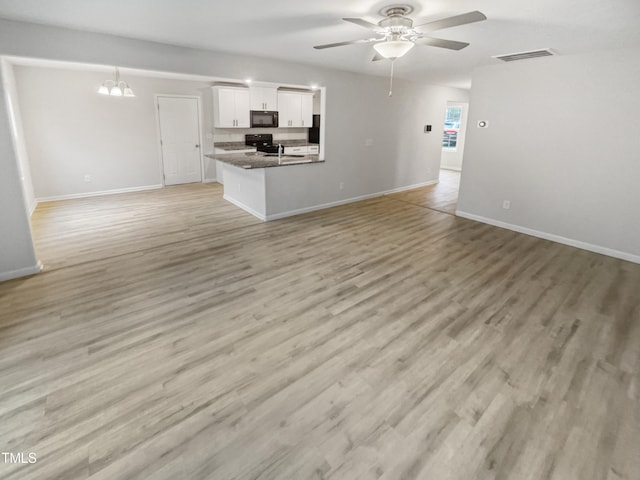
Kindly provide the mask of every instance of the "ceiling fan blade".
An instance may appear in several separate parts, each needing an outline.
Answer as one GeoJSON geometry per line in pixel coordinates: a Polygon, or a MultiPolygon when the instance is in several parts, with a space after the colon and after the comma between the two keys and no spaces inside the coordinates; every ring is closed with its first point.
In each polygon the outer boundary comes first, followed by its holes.
{"type": "Polygon", "coordinates": [[[429,37],[421,37],[423,38],[416,39],[415,42],[417,44],[437,47],[449,49],[454,50],[460,50],[470,45],[468,43],[441,39],[429,37]]]}
{"type": "Polygon", "coordinates": [[[431,22],[429,22],[419,25],[414,26],[414,28],[420,28],[426,31],[433,31],[467,24],[485,20],[487,17],[482,13],[478,11],[473,11],[467,13],[454,16],[431,22]]]}
{"type": "Polygon", "coordinates": [[[380,27],[376,24],[372,23],[360,18],[343,18],[343,20],[357,25],[371,30],[378,31],[380,30],[380,27]]]}
{"type": "Polygon", "coordinates": [[[330,44],[318,45],[313,47],[313,48],[318,49],[323,49],[336,47],[348,45],[355,44],[369,43],[378,40],[374,38],[371,39],[367,39],[350,41],[340,42],[330,44]]]}
{"type": "Polygon", "coordinates": [[[385,57],[377,53],[376,53],[374,57],[372,58],[372,62],[381,61],[381,60],[385,60],[385,57]]]}

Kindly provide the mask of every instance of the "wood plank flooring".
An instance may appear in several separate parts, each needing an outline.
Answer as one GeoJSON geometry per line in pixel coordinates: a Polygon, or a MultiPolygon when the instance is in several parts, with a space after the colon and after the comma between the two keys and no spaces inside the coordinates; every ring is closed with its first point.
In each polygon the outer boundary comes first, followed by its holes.
{"type": "Polygon", "coordinates": [[[439,175],[439,183],[405,191],[389,195],[392,199],[402,201],[451,214],[455,214],[457,206],[458,194],[461,172],[452,170],[441,169],[439,175]]]}
{"type": "Polygon", "coordinates": [[[0,452],[36,452],[36,464],[0,463],[2,480],[85,479],[162,479],[491,480],[638,480],[640,469],[640,266],[456,217],[388,196],[264,224],[222,200],[220,185],[181,186],[147,192],[39,205],[34,218],[38,254],[47,270],[29,278],[0,283],[0,452]]]}

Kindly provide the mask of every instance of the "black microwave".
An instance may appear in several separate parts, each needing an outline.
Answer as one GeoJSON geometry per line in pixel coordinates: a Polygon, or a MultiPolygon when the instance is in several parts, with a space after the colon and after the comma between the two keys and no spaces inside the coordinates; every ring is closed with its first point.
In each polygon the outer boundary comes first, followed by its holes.
{"type": "Polygon", "coordinates": [[[250,113],[250,124],[251,128],[269,128],[278,127],[278,111],[253,111],[253,109],[250,113]]]}

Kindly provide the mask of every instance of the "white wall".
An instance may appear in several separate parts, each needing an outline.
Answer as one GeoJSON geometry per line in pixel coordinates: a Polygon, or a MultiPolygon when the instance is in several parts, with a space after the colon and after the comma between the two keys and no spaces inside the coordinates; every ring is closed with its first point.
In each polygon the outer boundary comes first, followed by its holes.
{"type": "Polygon", "coordinates": [[[640,140],[637,129],[640,106],[640,49],[600,52],[587,55],[563,56],[517,62],[478,69],[474,74],[471,92],[469,124],[458,208],[459,213],[479,217],[486,222],[499,224],[634,261],[640,261],[640,140]],[[479,129],[476,125],[479,120],[489,121],[489,128],[479,129]],[[503,200],[511,200],[511,210],[502,209],[503,200]]]}
{"type": "Polygon", "coordinates": [[[457,106],[462,108],[459,130],[457,136],[455,149],[442,149],[441,168],[450,169],[460,171],[462,168],[466,136],[468,113],[468,103],[456,102],[447,102],[447,107],[453,107],[457,106]]]}
{"type": "MultiPolygon", "coordinates": [[[[209,83],[130,76],[122,76],[130,85],[137,97],[131,98],[99,95],[95,92],[103,81],[114,76],[105,73],[51,68],[16,66],[15,71],[27,148],[29,155],[35,196],[40,200],[98,192],[162,185],[162,173],[156,117],[155,94],[195,95],[200,97],[204,114],[202,132],[211,131],[211,107],[202,97],[209,88],[209,83]],[[84,181],[85,173],[93,176],[90,184],[84,181]]],[[[203,135],[204,151],[211,150],[211,141],[203,135]]],[[[211,175],[215,178],[214,168],[207,162],[211,175]]]]}
{"type": "MultiPolygon", "coordinates": [[[[3,81],[0,88],[0,281],[35,273],[39,270],[33,247],[27,210],[23,194],[21,175],[17,158],[17,153],[11,129],[5,82],[3,81]]],[[[0,69],[4,72],[5,64],[0,61],[0,69]]]]}
{"type": "Polygon", "coordinates": [[[22,126],[21,110],[18,97],[13,66],[4,59],[0,59],[2,63],[2,77],[6,95],[9,119],[14,146],[16,152],[21,183],[25,204],[30,216],[37,205],[32,184],[32,180],[27,150],[24,134],[22,126]]]}
{"type": "MultiPolygon", "coordinates": [[[[393,98],[387,96],[387,79],[255,57],[249,57],[185,48],[111,36],[4,20],[0,20],[0,54],[109,65],[151,70],[204,75],[235,79],[252,78],[257,81],[303,85],[317,84],[326,87],[325,150],[326,164],[312,166],[297,178],[305,188],[300,190],[298,185],[288,185],[287,188],[299,190],[301,194],[287,197],[286,210],[302,209],[310,203],[321,204],[430,181],[437,179],[441,140],[440,135],[423,133],[423,125],[429,123],[436,125],[442,122],[446,100],[466,101],[466,92],[449,88],[428,86],[397,80],[393,98]],[[345,185],[343,191],[332,188],[342,181],[345,185]],[[374,142],[372,146],[364,146],[368,138],[374,142]]],[[[8,162],[15,162],[15,156],[0,157],[0,169],[8,162]]],[[[18,182],[18,178],[11,177],[11,181],[18,182]]],[[[7,201],[16,201],[10,196],[7,201]]],[[[12,249],[21,247],[12,244],[12,249]]]]}

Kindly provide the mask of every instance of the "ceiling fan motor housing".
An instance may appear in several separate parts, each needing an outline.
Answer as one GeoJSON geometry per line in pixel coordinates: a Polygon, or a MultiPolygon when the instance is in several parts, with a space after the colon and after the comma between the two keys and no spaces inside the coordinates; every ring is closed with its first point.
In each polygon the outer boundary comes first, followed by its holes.
{"type": "Polygon", "coordinates": [[[399,16],[393,16],[384,19],[380,21],[378,25],[382,28],[388,29],[394,31],[401,32],[408,29],[411,29],[413,22],[411,19],[405,17],[399,16]]]}
{"type": "Polygon", "coordinates": [[[392,6],[382,9],[380,13],[387,17],[377,23],[380,27],[385,29],[390,32],[395,33],[403,33],[406,31],[411,29],[413,25],[413,21],[409,18],[405,16],[413,9],[407,6],[392,6]]]}

